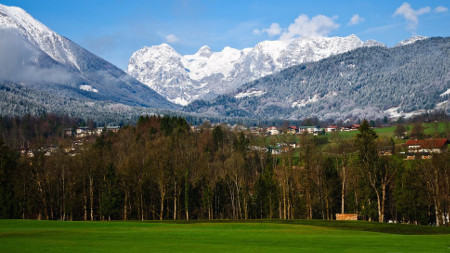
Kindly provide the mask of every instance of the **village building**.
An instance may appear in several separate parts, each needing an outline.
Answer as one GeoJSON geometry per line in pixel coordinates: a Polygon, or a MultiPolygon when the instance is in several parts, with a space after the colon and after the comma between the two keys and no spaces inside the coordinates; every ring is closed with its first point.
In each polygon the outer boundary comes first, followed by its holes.
{"type": "Polygon", "coordinates": [[[81,138],[82,138],[86,137],[90,135],[90,131],[89,127],[78,127],[76,130],[76,137],[81,138]]]}
{"type": "Polygon", "coordinates": [[[359,129],[360,125],[358,124],[354,124],[352,125],[346,126],[341,128],[341,131],[346,131],[344,132],[351,131],[357,131],[359,129]]]}
{"type": "Polygon", "coordinates": [[[279,135],[280,133],[280,132],[277,127],[273,126],[268,128],[267,127],[267,132],[271,135],[279,135]]]}
{"type": "Polygon", "coordinates": [[[120,127],[121,126],[107,126],[106,129],[108,132],[112,132],[117,133],[119,131],[120,127]]]}
{"type": "Polygon", "coordinates": [[[318,126],[300,126],[299,128],[299,132],[302,133],[307,133],[312,134],[317,132],[321,132],[323,130],[318,126]]]}
{"type": "Polygon", "coordinates": [[[339,129],[338,128],[337,126],[327,126],[325,129],[325,131],[328,133],[335,132],[339,129]]]}
{"type": "Polygon", "coordinates": [[[295,134],[299,133],[299,128],[295,126],[289,126],[287,130],[287,133],[291,134],[295,134]]]}
{"type": "Polygon", "coordinates": [[[413,154],[417,153],[420,154],[427,155],[435,153],[442,153],[447,151],[449,141],[447,140],[449,139],[428,139],[426,140],[408,140],[405,144],[407,151],[409,154],[413,154]]]}
{"type": "Polygon", "coordinates": [[[250,130],[253,135],[261,135],[259,134],[263,133],[263,129],[258,127],[251,127],[250,130]]]}
{"type": "Polygon", "coordinates": [[[100,136],[103,132],[104,130],[104,128],[102,127],[97,127],[94,131],[96,135],[100,136]]]}

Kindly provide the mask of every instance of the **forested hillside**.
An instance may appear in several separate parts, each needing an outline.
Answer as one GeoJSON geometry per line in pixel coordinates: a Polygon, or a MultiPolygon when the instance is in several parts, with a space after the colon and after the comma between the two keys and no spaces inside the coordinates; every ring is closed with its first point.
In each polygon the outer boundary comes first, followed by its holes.
{"type": "Polygon", "coordinates": [[[84,91],[85,97],[79,95],[80,91],[76,90],[73,92],[56,88],[49,88],[45,90],[36,89],[32,87],[27,87],[16,83],[0,81],[0,115],[5,116],[20,116],[30,114],[38,117],[47,114],[68,115],[72,117],[78,117],[86,120],[90,119],[95,120],[99,125],[112,124],[118,125],[123,124],[135,123],[141,114],[153,114],[159,112],[166,112],[168,111],[136,106],[131,106],[111,101],[99,101],[93,98],[89,100],[90,92],[84,91]]]}
{"type": "Polygon", "coordinates": [[[449,113],[448,105],[450,84],[450,38],[432,38],[418,41],[412,44],[391,48],[379,47],[359,48],[349,52],[327,58],[318,62],[303,64],[292,67],[275,74],[267,76],[243,86],[232,94],[221,96],[212,101],[195,101],[186,107],[185,111],[216,115],[236,117],[272,118],[298,119],[315,116],[324,120],[329,119],[344,119],[381,118],[385,116],[393,116],[421,110],[442,109],[449,113]]]}

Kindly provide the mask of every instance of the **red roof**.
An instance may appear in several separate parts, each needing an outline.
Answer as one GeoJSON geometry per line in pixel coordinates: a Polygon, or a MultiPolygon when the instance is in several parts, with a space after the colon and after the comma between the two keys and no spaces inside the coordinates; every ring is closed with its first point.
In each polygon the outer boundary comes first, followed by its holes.
{"type": "Polygon", "coordinates": [[[298,130],[298,127],[294,126],[289,126],[290,129],[293,129],[298,130]]]}
{"type": "Polygon", "coordinates": [[[446,139],[429,139],[425,140],[409,140],[404,144],[407,146],[417,146],[417,145],[423,148],[443,148],[445,144],[448,144],[448,140],[446,139]]]}

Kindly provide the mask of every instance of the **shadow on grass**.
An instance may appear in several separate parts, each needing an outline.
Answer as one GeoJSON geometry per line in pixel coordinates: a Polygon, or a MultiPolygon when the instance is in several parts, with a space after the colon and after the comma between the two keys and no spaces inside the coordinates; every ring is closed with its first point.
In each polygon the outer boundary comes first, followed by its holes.
{"type": "Polygon", "coordinates": [[[330,220],[332,221],[324,220],[290,220],[268,219],[259,219],[255,220],[191,220],[187,221],[185,220],[169,221],[165,220],[161,221],[144,221],[150,223],[187,224],[204,223],[256,223],[279,224],[302,225],[324,227],[348,230],[365,231],[383,233],[406,235],[422,235],[445,234],[450,234],[450,227],[438,227],[404,224],[391,224],[374,222],[360,221],[340,221],[330,220]]]}

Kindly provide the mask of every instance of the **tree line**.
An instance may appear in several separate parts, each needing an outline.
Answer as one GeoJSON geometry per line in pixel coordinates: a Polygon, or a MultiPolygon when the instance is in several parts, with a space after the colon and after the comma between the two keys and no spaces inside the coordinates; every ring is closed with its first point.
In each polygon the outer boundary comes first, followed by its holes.
{"type": "MultiPolygon", "coordinates": [[[[334,219],[336,213],[358,213],[360,219],[383,222],[393,221],[405,223],[447,225],[450,206],[449,168],[450,158],[449,153],[437,154],[430,160],[404,161],[399,152],[399,146],[391,139],[380,139],[365,119],[355,140],[343,139],[337,133],[331,137],[332,141],[328,144],[311,135],[299,136],[299,148],[284,147],[282,154],[273,154],[259,147],[264,146],[265,139],[245,132],[232,132],[219,125],[213,128],[203,124],[198,131],[193,131],[184,118],[179,117],[141,116],[136,125],[123,126],[118,133],[108,133],[86,140],[75,156],[68,156],[63,149],[71,145],[71,140],[57,132],[31,135],[41,140],[51,136],[57,143],[58,151],[49,155],[35,146],[33,157],[19,155],[17,148],[8,141],[0,141],[0,218],[15,218],[65,220],[86,220],[249,219],[334,219]],[[379,150],[390,150],[391,156],[382,155],[379,150]]],[[[2,127],[3,140],[12,140],[5,133],[18,132],[11,129],[7,131],[2,127]]],[[[65,122],[74,123],[66,118],[65,122]]]]}

